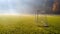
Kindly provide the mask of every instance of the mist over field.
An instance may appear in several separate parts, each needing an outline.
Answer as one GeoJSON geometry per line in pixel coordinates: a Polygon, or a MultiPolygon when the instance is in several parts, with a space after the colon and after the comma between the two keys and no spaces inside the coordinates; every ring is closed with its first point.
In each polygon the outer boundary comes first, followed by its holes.
{"type": "Polygon", "coordinates": [[[60,34],[60,15],[56,15],[52,13],[51,9],[50,8],[51,8],[54,0],[49,0],[48,2],[47,0],[0,0],[0,34],[60,34]],[[48,27],[44,27],[44,25],[47,23],[48,27]],[[50,13],[49,15],[48,13],[50,13]],[[46,4],[47,3],[47,4],[46,4]],[[52,14],[51,14],[52,13],[52,14]]]}

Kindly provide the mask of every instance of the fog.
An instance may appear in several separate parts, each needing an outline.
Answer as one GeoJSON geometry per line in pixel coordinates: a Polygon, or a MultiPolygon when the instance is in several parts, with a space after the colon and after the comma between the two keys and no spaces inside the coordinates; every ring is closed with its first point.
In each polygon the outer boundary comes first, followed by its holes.
{"type": "Polygon", "coordinates": [[[32,12],[32,15],[35,11],[40,10],[40,8],[45,6],[45,4],[44,4],[46,0],[0,0],[0,14],[31,14],[32,12]]]}

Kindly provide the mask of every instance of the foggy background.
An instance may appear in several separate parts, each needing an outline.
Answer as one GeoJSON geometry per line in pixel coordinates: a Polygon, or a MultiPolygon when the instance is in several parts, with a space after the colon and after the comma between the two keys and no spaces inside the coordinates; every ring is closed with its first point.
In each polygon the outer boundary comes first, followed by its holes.
{"type": "MultiPolygon", "coordinates": [[[[38,13],[43,13],[41,12],[46,13],[52,13],[51,8],[53,4],[54,0],[0,0],[0,14],[33,14],[37,12],[38,10],[38,13]]],[[[58,14],[60,12],[59,10],[58,14]]]]}

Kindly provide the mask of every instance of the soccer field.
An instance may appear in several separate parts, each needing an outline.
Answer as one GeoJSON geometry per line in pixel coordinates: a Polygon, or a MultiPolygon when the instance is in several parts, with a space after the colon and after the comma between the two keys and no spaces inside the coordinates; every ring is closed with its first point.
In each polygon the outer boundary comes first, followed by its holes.
{"type": "Polygon", "coordinates": [[[47,16],[47,20],[49,25],[49,27],[39,27],[35,24],[37,24],[35,20],[35,16],[30,16],[32,15],[28,16],[16,16],[10,15],[6,16],[7,15],[3,16],[0,16],[0,34],[60,34],[60,16],[47,16]]]}

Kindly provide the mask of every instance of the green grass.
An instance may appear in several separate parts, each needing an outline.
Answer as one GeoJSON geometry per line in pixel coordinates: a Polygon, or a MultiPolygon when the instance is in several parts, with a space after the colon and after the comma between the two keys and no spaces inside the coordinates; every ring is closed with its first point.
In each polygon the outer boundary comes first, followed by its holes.
{"type": "Polygon", "coordinates": [[[60,33],[60,16],[53,16],[49,17],[48,15],[48,19],[47,17],[48,21],[49,27],[38,27],[36,21],[35,22],[35,17],[33,16],[0,16],[0,34],[60,34],[59,31],[60,33]]]}

